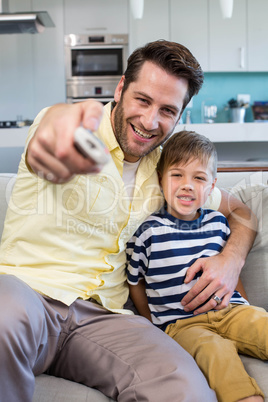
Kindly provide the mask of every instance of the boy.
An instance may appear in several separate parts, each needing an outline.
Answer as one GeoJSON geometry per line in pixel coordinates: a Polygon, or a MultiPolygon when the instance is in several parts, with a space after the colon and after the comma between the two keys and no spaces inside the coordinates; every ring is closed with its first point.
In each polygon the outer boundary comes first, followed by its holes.
{"type": "MultiPolygon", "coordinates": [[[[253,378],[249,378],[236,351],[266,360],[268,356],[268,315],[265,310],[250,305],[238,291],[234,292],[228,307],[219,311],[214,310],[204,314],[197,315],[192,312],[186,312],[181,302],[184,296],[200,277],[200,273],[189,283],[183,283],[187,270],[198,258],[204,258],[219,253],[227,241],[230,231],[227,220],[221,213],[202,208],[216,183],[217,157],[214,145],[205,137],[193,132],[184,131],[173,135],[165,144],[158,166],[159,178],[166,204],[163,209],[149,217],[138,229],[128,245],[128,279],[131,297],[139,313],[161,328],[192,355],[207,378],[210,386],[215,391],[219,401],[230,402],[243,400],[252,401],[263,401],[263,394],[253,378]]],[[[219,305],[222,301],[216,293],[213,298],[219,305]]]]}

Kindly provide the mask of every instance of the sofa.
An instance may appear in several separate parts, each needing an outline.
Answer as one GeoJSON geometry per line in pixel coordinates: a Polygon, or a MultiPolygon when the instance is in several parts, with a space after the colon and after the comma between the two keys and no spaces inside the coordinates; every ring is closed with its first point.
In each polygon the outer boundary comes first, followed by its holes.
{"type": "MultiPolygon", "coordinates": [[[[261,172],[246,172],[235,173],[218,173],[218,186],[226,189],[250,207],[256,215],[259,221],[259,226],[258,233],[253,248],[249,254],[244,267],[242,271],[241,278],[251,304],[260,306],[268,310],[268,194],[267,177],[261,172]]],[[[33,402],[71,402],[75,401],[92,402],[105,402],[112,401],[96,389],[92,389],[80,384],[44,374],[36,377],[36,385],[33,402]]],[[[241,356],[242,361],[246,369],[251,376],[255,378],[265,394],[265,401],[268,401],[268,362],[264,362],[247,356],[241,356]]],[[[0,234],[2,233],[7,205],[9,200],[16,177],[16,174],[0,174],[0,234]]]]}

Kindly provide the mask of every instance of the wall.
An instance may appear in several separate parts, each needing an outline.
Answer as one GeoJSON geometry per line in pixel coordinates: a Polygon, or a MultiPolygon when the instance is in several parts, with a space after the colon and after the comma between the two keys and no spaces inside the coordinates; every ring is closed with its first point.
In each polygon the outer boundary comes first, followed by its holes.
{"type": "Polygon", "coordinates": [[[64,23],[63,12],[63,0],[46,0],[45,5],[43,0],[9,0],[9,12],[21,12],[34,10],[41,11],[46,10],[50,15],[56,27],[54,28],[48,28],[41,34],[22,34],[0,35],[0,120],[15,120],[20,116],[24,119],[33,119],[38,112],[43,108],[54,103],[65,101],[64,53],[63,42],[64,23]]]}
{"type": "MultiPolygon", "coordinates": [[[[204,84],[198,95],[193,100],[193,106],[188,110],[191,110],[192,123],[201,123],[202,119],[201,114],[203,102],[212,102],[218,106],[218,114],[216,122],[228,122],[229,118],[228,110],[225,110],[225,106],[227,106],[227,102],[232,98],[236,98],[237,94],[249,94],[251,97],[251,105],[256,101],[268,101],[268,73],[247,73],[244,72],[240,73],[205,73],[205,77],[204,84]]],[[[253,116],[251,108],[246,109],[246,115],[245,122],[253,122],[253,116]]],[[[185,121],[185,112],[183,116],[183,121],[185,121]]]]}

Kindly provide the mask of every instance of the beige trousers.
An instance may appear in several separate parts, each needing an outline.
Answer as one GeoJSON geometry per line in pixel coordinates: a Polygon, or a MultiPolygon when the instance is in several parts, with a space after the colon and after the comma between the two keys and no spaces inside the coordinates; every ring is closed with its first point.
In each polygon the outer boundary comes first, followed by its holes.
{"type": "Polygon", "coordinates": [[[263,395],[255,380],[248,375],[239,357],[238,353],[244,354],[264,360],[268,360],[268,313],[263,309],[254,306],[230,304],[227,308],[217,311],[213,311],[190,318],[179,320],[175,323],[168,326],[165,332],[170,336],[195,358],[197,363],[206,377],[211,388],[215,390],[218,401],[227,402],[233,402],[254,395],[263,395]]]}

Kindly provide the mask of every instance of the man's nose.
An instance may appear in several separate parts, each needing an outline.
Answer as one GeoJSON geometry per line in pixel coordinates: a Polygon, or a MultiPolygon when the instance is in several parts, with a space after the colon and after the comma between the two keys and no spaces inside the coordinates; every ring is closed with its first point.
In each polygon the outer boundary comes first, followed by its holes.
{"type": "Polygon", "coordinates": [[[157,129],[159,124],[159,117],[158,110],[153,108],[150,108],[145,111],[144,112],[140,118],[141,123],[146,130],[149,131],[157,129]]]}

